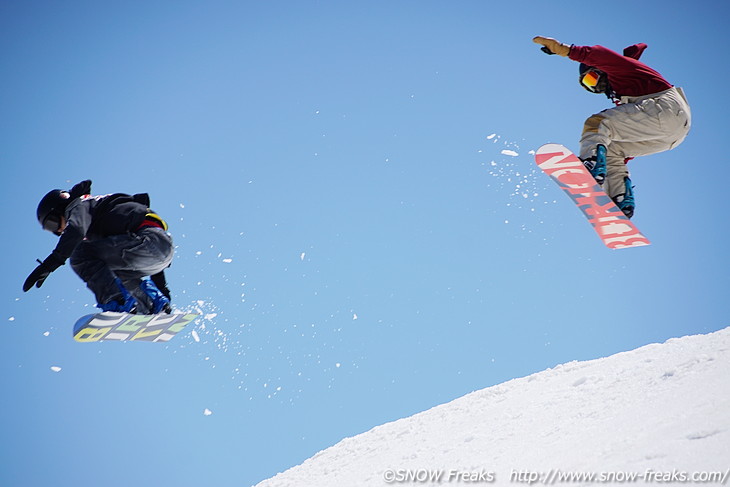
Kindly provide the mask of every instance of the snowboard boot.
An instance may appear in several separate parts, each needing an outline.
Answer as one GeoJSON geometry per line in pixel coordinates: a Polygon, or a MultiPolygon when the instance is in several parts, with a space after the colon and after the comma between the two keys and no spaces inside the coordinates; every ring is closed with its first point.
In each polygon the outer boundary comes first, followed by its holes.
{"type": "Polygon", "coordinates": [[[599,185],[603,185],[605,180],[607,171],[606,160],[606,148],[603,144],[598,144],[594,155],[582,161],[584,165],[589,171],[599,185]]]}
{"type": "Polygon", "coordinates": [[[127,290],[123,285],[120,279],[116,278],[114,282],[120,290],[119,295],[113,298],[106,303],[101,303],[96,306],[103,311],[120,312],[134,314],[137,312],[137,301],[127,290]]]}
{"type": "Polygon", "coordinates": [[[617,206],[629,219],[633,216],[635,208],[635,204],[633,188],[630,178],[626,177],[624,180],[625,188],[625,192],[614,197],[613,196],[613,200],[617,206]]]}
{"type": "Polygon", "coordinates": [[[151,280],[146,279],[141,282],[139,287],[144,293],[147,298],[148,309],[151,314],[165,313],[170,314],[172,311],[169,298],[163,294],[151,280]]]}

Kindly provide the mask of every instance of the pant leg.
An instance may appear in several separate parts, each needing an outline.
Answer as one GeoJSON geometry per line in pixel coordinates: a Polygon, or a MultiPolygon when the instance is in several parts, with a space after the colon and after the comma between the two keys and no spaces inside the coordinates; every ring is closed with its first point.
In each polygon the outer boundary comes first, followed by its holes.
{"type": "Polygon", "coordinates": [[[664,96],[646,99],[636,103],[629,103],[612,108],[593,115],[586,120],[580,143],[580,158],[587,158],[593,155],[598,144],[603,144],[607,149],[607,182],[604,186],[608,195],[614,197],[625,192],[624,178],[629,176],[628,170],[624,162],[625,158],[648,155],[669,150],[679,144],[687,134],[689,127],[689,108],[685,104],[686,112],[674,96],[673,91],[664,96]]]}
{"type": "Polygon", "coordinates": [[[606,161],[607,166],[606,177],[603,185],[603,189],[609,197],[613,198],[626,192],[625,178],[630,177],[630,173],[624,157],[615,153],[610,148],[607,152],[606,161]]]}
{"type": "Polygon", "coordinates": [[[139,278],[156,274],[170,266],[174,255],[173,241],[169,234],[163,230],[155,227],[147,227],[132,235],[133,244],[122,249],[122,258],[120,264],[110,263],[110,267],[124,280],[126,275],[139,278]]]}
{"type": "Polygon", "coordinates": [[[142,244],[126,250],[124,257],[130,268],[118,269],[116,272],[127,290],[134,296],[138,303],[138,312],[143,314],[152,313],[153,301],[140,287],[142,277],[150,276],[158,273],[170,266],[173,257],[174,249],[171,237],[161,229],[155,228],[141,230],[138,235],[142,237],[142,244]]]}
{"type": "Polygon", "coordinates": [[[633,157],[651,154],[668,149],[670,145],[660,119],[661,112],[654,99],[647,99],[638,104],[624,104],[593,115],[586,120],[580,142],[580,157],[590,157],[598,144],[602,144],[619,156],[626,157],[633,157]],[[612,143],[621,145],[612,148],[612,143]]]}
{"type": "Polygon", "coordinates": [[[86,283],[88,288],[94,293],[97,303],[104,304],[109,302],[119,296],[121,293],[115,282],[116,274],[111,270],[106,261],[106,257],[110,250],[107,242],[99,241],[90,241],[84,240],[76,247],[69,260],[71,267],[76,274],[86,283]]]}
{"type": "Polygon", "coordinates": [[[168,267],[172,260],[174,251],[171,237],[161,229],[150,227],[133,234],[117,235],[90,241],[84,240],[74,251],[70,260],[71,267],[95,295],[98,303],[106,303],[118,297],[120,293],[114,281],[118,276],[130,291],[137,288],[142,277],[158,273],[168,267]]]}

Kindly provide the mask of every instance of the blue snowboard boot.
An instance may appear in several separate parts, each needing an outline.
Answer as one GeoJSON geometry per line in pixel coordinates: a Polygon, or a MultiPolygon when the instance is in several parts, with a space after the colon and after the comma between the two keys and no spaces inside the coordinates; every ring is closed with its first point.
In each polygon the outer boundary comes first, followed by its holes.
{"type": "Polygon", "coordinates": [[[119,278],[116,278],[114,282],[120,290],[120,295],[106,303],[97,304],[97,307],[104,311],[119,312],[123,312],[132,314],[136,313],[138,304],[136,300],[126,289],[119,278]]]}
{"type": "Polygon", "coordinates": [[[172,311],[170,304],[170,299],[162,293],[152,281],[145,279],[140,284],[141,289],[149,299],[149,311],[153,314],[165,313],[170,314],[172,311]]]}
{"type": "Polygon", "coordinates": [[[597,144],[595,155],[583,160],[583,164],[589,171],[599,185],[603,185],[605,180],[607,171],[606,162],[606,147],[601,144],[597,144]]]}
{"type": "Polygon", "coordinates": [[[625,188],[625,193],[617,195],[613,199],[617,206],[629,219],[633,216],[635,208],[635,203],[633,187],[630,178],[626,177],[624,180],[625,188]]]}

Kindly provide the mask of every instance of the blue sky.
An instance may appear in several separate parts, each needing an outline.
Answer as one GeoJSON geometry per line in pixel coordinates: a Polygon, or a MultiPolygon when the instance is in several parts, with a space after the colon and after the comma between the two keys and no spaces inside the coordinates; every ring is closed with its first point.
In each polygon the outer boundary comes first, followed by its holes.
{"type": "Polygon", "coordinates": [[[4,485],[254,485],[344,438],[479,389],[572,360],[596,358],[676,336],[709,332],[728,326],[728,282],[724,82],[729,73],[724,57],[726,7],[713,2],[611,2],[611,12],[581,2],[391,1],[347,2],[307,1],[116,2],[0,1],[0,166],[8,210],[3,248],[0,429],[3,438],[0,482],[4,485]],[[57,242],[34,221],[37,202],[47,190],[92,178],[94,194],[150,192],[154,209],[168,220],[178,250],[168,276],[178,309],[199,308],[205,316],[194,325],[200,341],[187,332],[168,344],[75,344],[70,333],[75,319],[92,311],[93,296],[67,266],[54,273],[41,289],[22,294],[22,281],[57,242]],[[606,250],[572,203],[537,169],[529,152],[550,141],[576,148],[584,118],[610,105],[578,87],[575,62],[543,54],[530,38],[546,34],[569,44],[602,44],[617,50],[639,41],[650,45],[642,59],[686,91],[695,117],[689,138],[676,150],[631,162],[637,201],[635,224],[654,242],[649,248],[606,250]]]}

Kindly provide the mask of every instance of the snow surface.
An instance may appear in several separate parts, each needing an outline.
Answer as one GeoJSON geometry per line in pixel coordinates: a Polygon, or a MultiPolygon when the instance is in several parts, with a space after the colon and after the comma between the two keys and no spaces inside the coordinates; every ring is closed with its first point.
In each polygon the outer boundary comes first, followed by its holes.
{"type": "MultiPolygon", "coordinates": [[[[481,390],[413,416],[383,425],[360,435],[345,439],[303,463],[260,483],[256,487],[305,486],[325,487],[404,485],[504,485],[535,480],[540,483],[561,483],[557,476],[569,474],[596,474],[601,480],[625,479],[622,475],[641,475],[638,484],[657,483],[657,478],[671,480],[667,475],[723,475],[712,484],[729,484],[730,471],[730,327],[711,334],[677,338],[593,361],[567,363],[535,374],[481,390]],[[441,475],[440,482],[425,481],[426,475],[441,475]],[[454,475],[471,475],[469,480],[454,475]]],[[[571,485],[589,485],[600,482],[572,481],[571,485]]]]}

